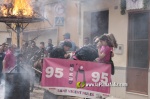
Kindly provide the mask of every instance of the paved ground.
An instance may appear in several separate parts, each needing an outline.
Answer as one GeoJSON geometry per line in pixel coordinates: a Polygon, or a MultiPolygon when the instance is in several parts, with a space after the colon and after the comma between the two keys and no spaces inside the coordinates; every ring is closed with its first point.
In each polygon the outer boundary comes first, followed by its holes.
{"type": "Polygon", "coordinates": [[[30,99],[43,99],[43,96],[44,90],[39,89],[35,88],[33,92],[30,93],[30,99]]]}
{"type": "MultiPolygon", "coordinates": [[[[37,87],[33,89],[35,90],[34,91],[30,93],[30,99],[43,99],[44,91],[45,90],[38,87],[37,87]]],[[[4,99],[4,92],[5,88],[4,90],[4,84],[0,85],[0,99],[4,99]]],[[[60,97],[57,98],[60,99],[83,99],[85,98],[73,97],[64,97],[60,96],[60,97]]],[[[120,98],[111,97],[106,98],[109,99],[118,99],[120,98]]],[[[50,97],[49,99],[51,99],[50,97]]]]}
{"type": "MultiPolygon", "coordinates": [[[[38,89],[36,87],[34,91],[30,93],[30,99],[43,99],[43,96],[44,90],[38,89]]],[[[5,91],[4,93],[5,88],[4,90],[4,85],[0,85],[0,99],[4,99],[4,95],[5,91]]]]}
{"type": "MultiPolygon", "coordinates": [[[[30,93],[30,99],[43,99],[44,91],[44,90],[37,88],[35,88],[33,92],[30,93]]],[[[67,97],[63,96],[65,97],[59,96],[58,99],[83,99],[85,98],[73,97],[69,97],[65,96],[67,97]]],[[[49,99],[51,99],[50,97],[49,99]]]]}
{"type": "MultiPolygon", "coordinates": [[[[44,90],[37,88],[35,88],[33,92],[30,94],[31,98],[29,99],[43,99],[44,90]]],[[[73,97],[68,97],[70,96],[67,97],[63,96],[65,97],[60,96],[60,97],[57,98],[60,99],[83,99],[85,98],[73,97]]],[[[105,99],[118,99],[120,98],[116,98],[112,96],[105,99]]],[[[51,99],[50,97],[49,99],[51,99]]]]}
{"type": "Polygon", "coordinates": [[[1,83],[0,88],[0,99],[4,99],[4,87],[1,83]]]}
{"type": "MultiPolygon", "coordinates": [[[[43,89],[36,88],[35,87],[33,92],[30,92],[30,99],[43,99],[44,91],[43,89]]],[[[0,85],[0,99],[4,99],[4,95],[5,91],[4,93],[5,88],[4,90],[4,85],[0,85]]],[[[82,99],[84,98],[70,97],[64,97],[64,98],[60,96],[60,97],[57,98],[60,99],[82,99]]],[[[50,97],[49,99],[51,99],[50,97]]]]}

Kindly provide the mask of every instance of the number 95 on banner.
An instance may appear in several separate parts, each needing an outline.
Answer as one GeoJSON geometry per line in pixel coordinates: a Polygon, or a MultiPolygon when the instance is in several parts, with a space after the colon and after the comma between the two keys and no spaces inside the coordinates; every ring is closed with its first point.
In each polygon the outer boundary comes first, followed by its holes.
{"type": "MultiPolygon", "coordinates": [[[[46,76],[45,74],[46,78],[56,77],[54,78],[62,78],[64,75],[64,69],[63,68],[59,68],[47,67],[45,71],[46,72],[46,76]]],[[[91,75],[91,78],[89,78],[93,81],[92,82],[96,83],[101,82],[102,83],[106,83],[104,84],[108,83],[108,73],[103,72],[101,73],[97,72],[93,72],[89,75],[91,75]]],[[[72,75],[74,75],[76,71],[74,72],[73,73],[72,75]]]]}
{"type": "Polygon", "coordinates": [[[49,78],[50,78],[54,76],[57,78],[62,78],[64,74],[63,71],[63,69],[61,68],[55,68],[55,69],[52,67],[47,67],[46,70],[46,77],[49,78]]]}

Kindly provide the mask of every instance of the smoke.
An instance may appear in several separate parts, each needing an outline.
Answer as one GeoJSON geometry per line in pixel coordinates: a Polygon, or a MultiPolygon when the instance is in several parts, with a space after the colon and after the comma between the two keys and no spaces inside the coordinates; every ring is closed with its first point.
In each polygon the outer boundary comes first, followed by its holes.
{"type": "Polygon", "coordinates": [[[8,75],[6,79],[6,75],[8,74],[4,73],[1,73],[1,77],[0,80],[1,78],[0,89],[0,99],[8,99],[9,95],[13,93],[11,93],[12,87],[13,86],[7,83],[11,80],[12,80],[13,77],[11,76],[8,77],[8,75]],[[8,80],[8,82],[5,81],[8,80]]]}
{"type": "MultiPolygon", "coordinates": [[[[65,10],[68,10],[63,13],[66,18],[68,27],[66,27],[66,31],[65,32],[69,31],[70,33],[74,27],[73,25],[76,21],[77,23],[78,18],[77,20],[78,15],[74,16],[75,15],[70,15],[72,14],[71,12],[73,8],[74,7],[76,7],[75,3],[72,5],[70,6],[73,6],[72,9],[66,8],[66,6],[69,6],[69,4],[67,5],[66,0],[32,0],[32,6],[35,12],[36,14],[37,12],[37,16],[41,16],[45,18],[46,20],[47,18],[50,22],[52,21],[52,24],[54,24],[54,22],[52,20],[54,20],[54,19],[57,14],[57,13],[61,13],[62,12],[57,12],[56,7],[57,4],[61,4],[63,5],[65,10]],[[65,15],[67,14],[69,13],[70,16],[65,15]],[[69,12],[67,12],[69,9],[71,11],[69,12]],[[49,2],[52,1],[54,2],[49,2]]],[[[89,13],[85,14],[83,17],[84,20],[80,19],[82,20],[79,20],[84,22],[83,26],[84,30],[83,32],[85,32],[82,34],[86,34],[83,36],[90,36],[91,31],[92,32],[94,32],[96,31],[96,33],[100,31],[97,30],[98,29],[98,25],[97,20],[98,14],[93,14],[93,17],[95,17],[93,22],[91,26],[92,19],[90,10],[89,13]],[[97,28],[94,28],[95,27],[97,28]]],[[[29,66],[25,64],[25,65],[21,67],[20,72],[21,73],[18,73],[19,76],[20,74],[20,77],[26,81],[31,80],[29,81],[34,80],[34,70],[32,70],[31,66],[29,66]]],[[[97,2],[99,0],[85,0],[83,1],[81,6],[84,7],[85,4],[88,8],[84,8],[86,9],[82,10],[82,12],[88,11],[88,10],[93,8],[97,2]]],[[[9,89],[11,90],[12,85],[7,84],[8,86],[6,87],[8,91],[9,89]]],[[[17,73],[17,71],[13,71],[14,74],[17,74],[17,73]]],[[[77,39],[73,39],[74,42],[77,39]]],[[[103,27],[101,30],[106,28],[103,27]]],[[[72,1],[70,1],[70,3],[71,5],[72,1]]],[[[101,6],[100,2],[99,5],[100,6],[101,6]]],[[[80,12],[76,13],[76,14],[80,14],[78,13],[80,12]]],[[[76,10],[78,10],[77,7],[76,10]]],[[[97,7],[96,9],[98,9],[97,7]]],[[[78,29],[78,26],[77,27],[78,29]]],[[[75,32],[74,33],[75,35],[75,32]]]]}
{"type": "Polygon", "coordinates": [[[35,79],[38,79],[35,76],[35,72],[31,67],[31,65],[27,65],[27,63],[21,63],[17,65],[14,68],[10,69],[12,71],[8,71],[3,74],[3,78],[2,83],[0,86],[0,99],[29,99],[30,95],[30,85],[34,84],[36,84],[34,83],[39,84],[39,79],[35,81],[35,79]]]}
{"type": "Polygon", "coordinates": [[[108,33],[109,17],[109,6],[110,1],[106,0],[92,0],[85,2],[85,0],[82,4],[82,12],[84,12],[83,17],[83,26],[84,32],[83,30],[84,37],[82,38],[86,37],[90,37],[91,39],[91,43],[94,43],[92,42],[94,38],[94,37],[99,36],[105,33],[108,33]]]}
{"type": "Polygon", "coordinates": [[[0,91],[0,99],[4,99],[5,93],[5,87],[1,86],[4,85],[5,85],[5,81],[3,80],[1,80],[0,91]]]}
{"type": "MultiPolygon", "coordinates": [[[[25,65],[20,65],[15,67],[11,72],[12,73],[5,73],[4,76],[5,79],[2,81],[3,87],[1,95],[3,95],[0,97],[5,97],[5,99],[29,99],[30,95],[30,87],[34,82],[34,84],[37,83],[39,84],[39,81],[37,80],[35,83],[35,79],[37,79],[35,76],[35,71],[32,69],[30,65],[24,64],[25,65]],[[18,71],[19,68],[19,73],[18,71]]],[[[2,98],[0,98],[0,99],[4,99],[2,98]]]]}

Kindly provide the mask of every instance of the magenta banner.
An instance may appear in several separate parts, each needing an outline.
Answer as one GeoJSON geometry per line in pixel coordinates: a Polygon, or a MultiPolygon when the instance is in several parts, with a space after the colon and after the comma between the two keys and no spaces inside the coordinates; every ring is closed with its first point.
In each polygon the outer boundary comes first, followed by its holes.
{"type": "Polygon", "coordinates": [[[106,64],[91,62],[79,61],[73,60],[59,59],[49,58],[45,58],[44,61],[43,65],[42,78],[41,86],[46,88],[52,92],[53,93],[59,95],[68,95],[75,96],[92,98],[101,97],[106,95],[106,96],[110,94],[110,86],[109,86],[111,79],[111,69],[110,64],[106,64]]]}

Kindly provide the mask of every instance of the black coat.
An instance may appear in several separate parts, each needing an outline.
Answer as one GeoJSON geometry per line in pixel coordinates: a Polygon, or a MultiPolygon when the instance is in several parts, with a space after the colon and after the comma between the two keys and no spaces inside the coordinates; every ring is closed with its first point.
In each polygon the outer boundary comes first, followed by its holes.
{"type": "Polygon", "coordinates": [[[51,52],[50,55],[51,58],[58,58],[65,59],[64,55],[66,54],[66,53],[63,48],[59,47],[54,48],[51,52]]]}
{"type": "Polygon", "coordinates": [[[2,63],[5,56],[5,54],[4,53],[0,53],[0,72],[2,72],[2,67],[3,69],[2,63]]]}
{"type": "Polygon", "coordinates": [[[96,48],[92,45],[87,45],[89,46],[85,46],[76,51],[75,55],[77,58],[77,59],[85,61],[94,61],[98,56],[98,52],[97,48],[96,48]]]}

